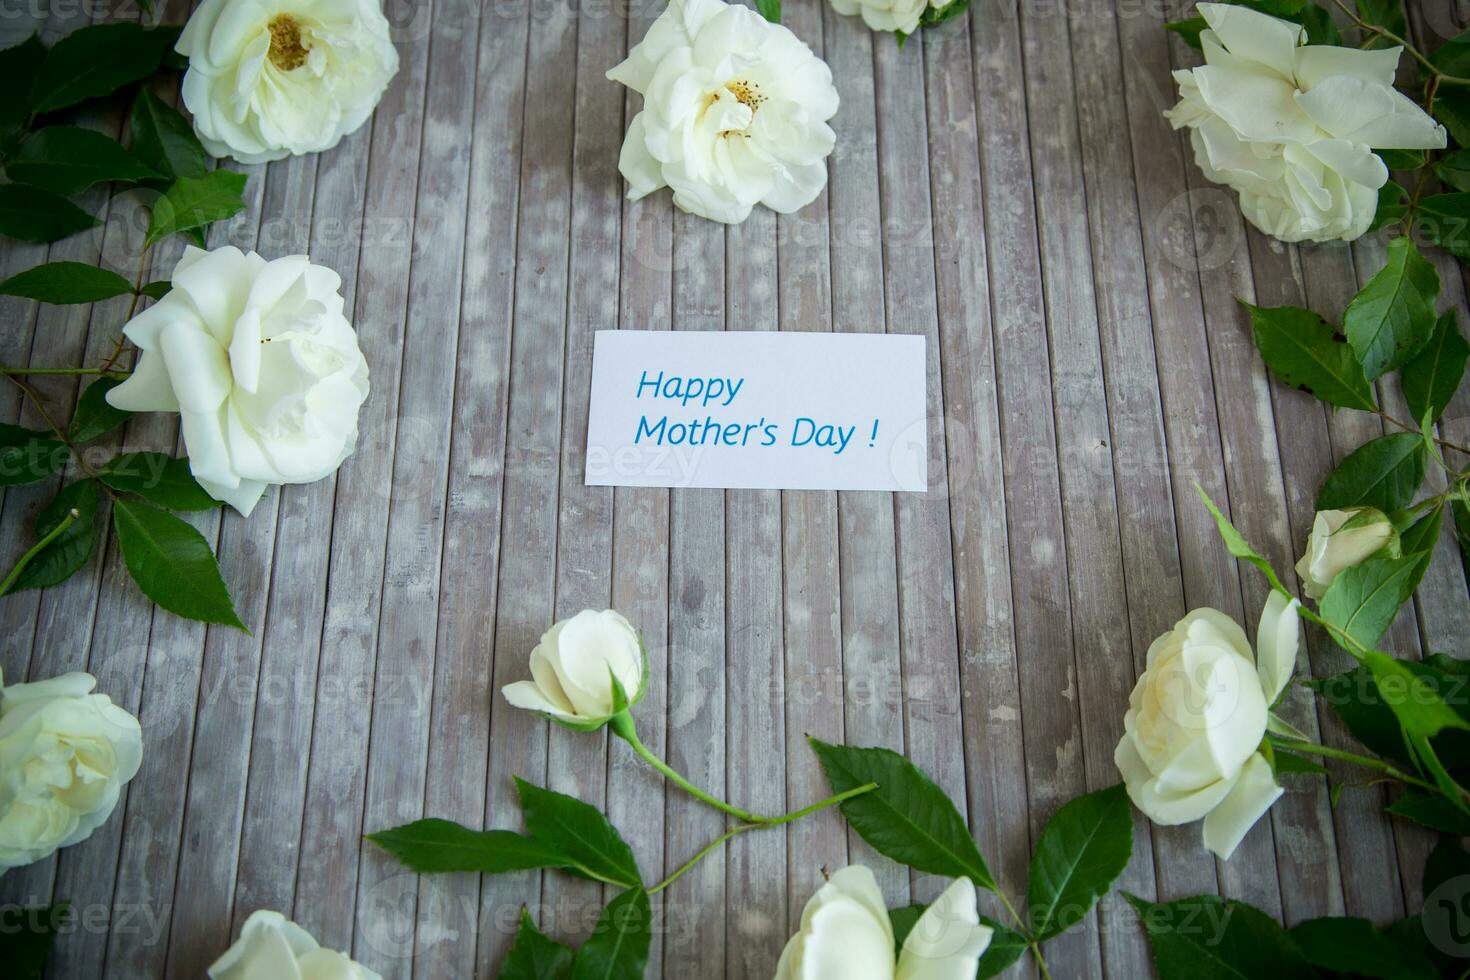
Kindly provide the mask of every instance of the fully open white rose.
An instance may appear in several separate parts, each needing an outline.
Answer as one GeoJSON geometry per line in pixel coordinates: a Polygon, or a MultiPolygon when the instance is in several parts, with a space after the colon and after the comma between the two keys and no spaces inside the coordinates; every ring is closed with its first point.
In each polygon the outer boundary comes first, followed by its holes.
{"type": "Polygon", "coordinates": [[[1368,230],[1377,208],[1377,190],[1387,182],[1388,170],[1372,149],[1426,149],[1446,146],[1446,130],[1392,85],[1402,48],[1363,50],[1321,45],[1305,46],[1306,31],[1299,25],[1239,6],[1200,2],[1198,9],[1210,27],[1199,35],[1206,65],[1174,72],[1182,100],[1165,114],[1175,128],[1189,127],[1197,163],[1208,178],[1237,190],[1244,216],[1265,233],[1286,241],[1354,240],[1368,230]]]}
{"type": "Polygon", "coordinates": [[[204,0],[189,18],[176,47],[190,61],[181,92],[203,146],[214,156],[229,156],[248,164],[329,149],[367,120],[399,65],[378,0],[204,0]]]}
{"type": "Polygon", "coordinates": [[[839,13],[845,15],[860,14],[865,24],[872,30],[898,32],[910,35],[917,30],[921,18],[928,9],[942,10],[955,0],[831,0],[833,8],[839,13]]]}
{"type": "Polygon", "coordinates": [[[786,944],[777,966],[775,980],[951,980],[976,976],[979,960],[991,942],[992,930],[980,924],[974,884],[959,878],[923,913],[904,941],[895,963],[895,937],[887,908],[873,873],[866,866],[853,865],[839,871],[806,903],[799,930],[786,944]]]}
{"type": "Polygon", "coordinates": [[[630,123],[618,165],[629,186],[629,198],[638,199],[666,185],[672,187],[677,207],[720,222],[743,222],[757,202],[781,213],[793,212],[815,199],[828,179],[825,162],[836,141],[828,122],[839,106],[829,67],[786,27],[768,22],[747,7],[714,0],[672,0],[643,39],[607,76],[644,95],[644,107],[630,123]]]}
{"type": "Polygon", "coordinates": [[[1241,627],[1222,613],[1209,607],[1192,611],[1149,647],[1146,670],[1134,687],[1125,719],[1125,734],[1114,752],[1132,802],[1157,824],[1176,825],[1202,819],[1205,847],[1227,860],[1243,837],[1281,794],[1270,765],[1258,750],[1266,731],[1269,710],[1291,678],[1299,645],[1299,603],[1272,592],[1260,619],[1255,656],[1241,627]]]}
{"type": "Polygon", "coordinates": [[[128,323],[123,332],[141,351],[132,376],[106,395],[111,405],[129,411],[179,411],[192,474],[209,494],[248,515],[269,484],[313,482],[333,473],[356,446],[358,410],[368,394],[368,370],[353,329],[344,316],[339,275],[298,255],[271,260],[228,246],[208,252],[189,246],[173,271],[171,292],[128,323]]]}
{"type": "Polygon", "coordinates": [[[56,850],[82,841],[106,820],[118,802],[121,787],[137,774],[142,754],[141,728],[136,718],[101,694],[92,694],[97,680],[87,673],[71,673],[48,680],[0,688],[0,872],[40,860],[56,850]]]}
{"type": "Polygon", "coordinates": [[[302,928],[275,911],[261,910],[253,913],[245,922],[239,938],[207,971],[211,980],[381,980],[380,975],[355,962],[343,953],[322,949],[314,938],[302,928]]]}
{"type": "Polygon", "coordinates": [[[1383,549],[1394,537],[1395,529],[1386,516],[1373,508],[1354,508],[1347,510],[1327,510],[1316,513],[1305,552],[1295,567],[1305,592],[1311,598],[1320,600],[1340,573],[1361,563],[1383,549]]]}
{"type": "Polygon", "coordinates": [[[573,727],[598,727],[614,713],[613,675],[632,704],[642,697],[645,679],[642,647],[637,632],[623,616],[612,610],[598,611],[587,609],[554,624],[530,653],[530,667],[534,680],[514,682],[502,689],[505,697],[513,706],[541,712],[573,727]]]}

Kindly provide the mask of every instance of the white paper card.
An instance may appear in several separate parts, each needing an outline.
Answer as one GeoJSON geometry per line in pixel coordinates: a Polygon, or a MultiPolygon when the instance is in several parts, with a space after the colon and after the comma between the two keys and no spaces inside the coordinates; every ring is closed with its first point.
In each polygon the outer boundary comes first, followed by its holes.
{"type": "Polygon", "coordinates": [[[920,491],[927,490],[927,442],[925,337],[905,335],[757,332],[686,332],[609,330],[596,333],[588,426],[586,484],[619,486],[920,491]]]}

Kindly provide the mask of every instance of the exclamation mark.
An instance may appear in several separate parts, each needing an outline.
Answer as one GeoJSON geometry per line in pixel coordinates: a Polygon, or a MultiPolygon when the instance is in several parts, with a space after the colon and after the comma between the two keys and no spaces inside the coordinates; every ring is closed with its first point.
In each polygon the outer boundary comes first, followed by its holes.
{"type": "Polygon", "coordinates": [[[872,425],[870,439],[868,444],[870,448],[874,447],[879,425],[879,420],[875,419],[872,425]]]}

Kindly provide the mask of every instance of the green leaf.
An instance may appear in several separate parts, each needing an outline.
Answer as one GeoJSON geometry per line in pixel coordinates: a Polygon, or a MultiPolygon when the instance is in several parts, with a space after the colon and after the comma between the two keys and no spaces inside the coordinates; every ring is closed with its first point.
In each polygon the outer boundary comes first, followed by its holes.
{"type": "Polygon", "coordinates": [[[1461,383],[1470,348],[1459,331],[1456,312],[1452,308],[1441,315],[1428,345],[1403,367],[1401,374],[1403,394],[1414,419],[1423,419],[1429,412],[1436,421],[1442,414],[1461,383]]]}
{"type": "Polygon", "coordinates": [[[180,32],[178,27],[144,28],[133,22],[114,22],[85,27],[68,34],[53,45],[35,80],[32,96],[33,110],[38,113],[60,109],[88,99],[110,94],[123,86],[149,76],[157,70],[166,52],[172,48],[180,32]]]}
{"type": "Polygon", "coordinates": [[[1437,92],[1433,115],[1436,120],[1445,126],[1454,144],[1462,147],[1470,146],[1470,91],[1454,86],[1443,86],[1437,92]]]}
{"type": "Polygon", "coordinates": [[[922,28],[936,25],[962,15],[968,10],[971,0],[950,0],[943,7],[937,7],[932,4],[926,5],[921,15],[918,26],[922,28]]]}
{"type": "Polygon", "coordinates": [[[1383,228],[1400,223],[1407,215],[1411,207],[1411,202],[1407,191],[1395,181],[1389,180],[1379,189],[1375,214],[1367,231],[1377,231],[1383,228]]]}
{"type": "Polygon", "coordinates": [[[1202,16],[1197,15],[1180,21],[1169,22],[1164,25],[1166,29],[1175,33],[1188,45],[1198,51],[1203,47],[1200,38],[1200,33],[1208,28],[1208,24],[1202,16]]]}
{"type": "MultiPolygon", "coordinates": [[[[1470,31],[1466,31],[1445,42],[1430,55],[1429,60],[1439,70],[1450,75],[1464,75],[1470,71],[1470,31]]],[[[1403,36],[1403,32],[1396,32],[1403,36]]]]}
{"type": "MultiPolygon", "coordinates": [[[[1420,200],[1416,208],[1419,216],[1416,225],[1430,241],[1464,260],[1470,261],[1470,193],[1459,192],[1433,195],[1420,200]]],[[[1465,107],[1467,132],[1457,136],[1456,140],[1470,139],[1470,93],[1457,94],[1457,98],[1466,99],[1465,107]]],[[[1448,103],[1447,99],[1439,104],[1439,111],[1443,111],[1448,103]]],[[[1442,115],[1440,120],[1449,126],[1449,120],[1442,115]]]]}
{"type": "Polygon", "coordinates": [[[140,89],[132,108],[130,119],[132,153],[151,168],[168,178],[202,177],[208,172],[208,155],[185,117],[144,87],[140,89]]]}
{"type": "Polygon", "coordinates": [[[1407,787],[1397,801],[1386,808],[1389,813],[1441,832],[1461,836],[1470,835],[1470,817],[1442,795],[1432,794],[1414,787],[1407,787]]]}
{"type": "Polygon", "coordinates": [[[192,474],[187,457],[173,458],[164,453],[148,452],[132,452],[119,455],[102,467],[98,474],[102,481],[116,490],[136,494],[166,509],[176,511],[203,511],[221,507],[221,502],[208,494],[197,482],[192,474]]]}
{"type": "Polygon", "coordinates": [[[1330,771],[1324,766],[1309,759],[1286,751],[1272,754],[1271,760],[1273,771],[1277,776],[1294,774],[1313,775],[1325,775],[1330,771]]]}
{"type": "Polygon", "coordinates": [[[216,559],[204,537],[189,524],[147,503],[120,498],[113,505],[113,519],[119,545],[128,571],[145,595],[161,607],[189,619],[230,626],[248,631],[236,612],[216,559]]]}
{"type": "Polygon", "coordinates": [[[1268,367],[1287,385],[1304,391],[1332,405],[1369,411],[1378,409],[1371,386],[1355,357],[1352,348],[1337,336],[1335,330],[1320,317],[1308,310],[1292,307],[1263,308],[1242,303],[1251,314],[1255,343],[1268,367]]]}
{"type": "MultiPolygon", "coordinates": [[[[1407,31],[1405,14],[1400,0],[1355,0],[1360,18],[1366,23],[1383,28],[1400,37],[1406,36],[1407,31]]],[[[1366,36],[1364,47],[1387,47],[1390,43],[1380,36],[1366,36]]]]}
{"type": "Polygon", "coordinates": [[[547,937],[538,930],[524,906],[517,935],[497,974],[498,980],[565,980],[571,972],[574,957],[571,949],[547,937]]]}
{"type": "Polygon", "coordinates": [[[1426,565],[1417,554],[1401,557],[1371,559],[1341,572],[1329,587],[1319,604],[1320,613],[1324,619],[1345,632],[1362,647],[1372,648],[1396,618],[1401,605],[1409,599],[1422,576],[1426,565]]]}
{"type": "Polygon", "coordinates": [[[595,927],[592,935],[583,945],[576,957],[571,976],[575,980],[642,980],[646,968],[651,940],[651,912],[647,893],[639,886],[622,893],[605,908],[595,927]]]}
{"type": "Polygon", "coordinates": [[[1030,864],[1027,904],[1033,934],[1041,941],[1061,933],[1082,919],[1128,864],[1132,847],[1132,822],[1127,794],[1122,784],[1078,797],[1063,805],[1044,827],[1030,864]]]}
{"type": "Polygon", "coordinates": [[[1340,973],[1384,980],[1437,980],[1438,975],[1432,963],[1419,952],[1378,931],[1369,920],[1359,918],[1326,917],[1303,921],[1292,928],[1289,933],[1309,962],[1318,967],[1340,973]]]}
{"type": "Polygon", "coordinates": [[[100,530],[96,522],[99,494],[95,480],[85,479],[67,485],[36,517],[34,530],[37,540],[43,539],[58,527],[74,508],[78,513],[77,519],[56,538],[36,554],[11,583],[9,592],[48,587],[60,583],[81,569],[90,557],[100,537],[100,530]]]}
{"type": "Polygon", "coordinates": [[[1267,559],[1257,553],[1245,538],[1233,525],[1203,489],[1196,484],[1197,492],[1216,521],[1218,530],[1228,550],[1233,556],[1250,563],[1260,570],[1277,591],[1286,591],[1279,578],[1267,559]]]}
{"type": "Polygon", "coordinates": [[[106,394],[122,382],[119,378],[103,377],[94,382],[85,389],[77,404],[69,428],[69,437],[73,443],[85,443],[98,438],[122,424],[131,417],[131,413],[113,407],[106,399],[106,394]]]}
{"type": "Polygon", "coordinates": [[[1470,151],[1459,150],[1444,157],[1435,164],[1435,174],[1443,183],[1460,191],[1470,191],[1470,151]]]}
{"type": "Polygon", "coordinates": [[[41,980],[56,934],[65,923],[69,912],[69,903],[63,902],[49,907],[24,907],[13,904],[0,905],[0,961],[6,964],[6,980],[41,980]]]}
{"type": "Polygon", "coordinates": [[[1444,836],[1439,839],[1426,862],[1421,881],[1422,896],[1426,901],[1432,893],[1446,883],[1458,878],[1470,875],[1470,854],[1466,853],[1459,840],[1452,836],[1444,836]]]}
{"type": "Polygon", "coordinates": [[[1440,286],[1439,276],[1433,265],[1422,257],[1410,237],[1402,236],[1389,241],[1387,263],[1351,301],[1344,313],[1344,331],[1369,381],[1402,364],[1424,347],[1432,333],[1437,319],[1434,308],[1440,286]]]}
{"type": "Polygon", "coordinates": [[[41,130],[25,140],[6,163],[6,172],[13,180],[44,189],[65,197],[73,196],[98,183],[110,181],[135,182],[160,176],[126,150],[114,139],[94,130],[72,126],[52,126],[41,130]]]}
{"type": "Polygon", "coordinates": [[[1444,702],[1433,679],[1402,661],[1381,652],[1371,650],[1362,656],[1363,662],[1371,672],[1384,702],[1393,710],[1407,737],[1431,738],[1446,729],[1470,730],[1470,721],[1444,702]]]}
{"type": "Polygon", "coordinates": [[[1125,898],[1135,907],[1146,930],[1160,980],[1260,980],[1269,976],[1273,980],[1311,980],[1317,976],[1290,935],[1272,919],[1250,905],[1207,895],[1156,904],[1124,892],[1125,898]]]}
{"type": "Polygon", "coordinates": [[[0,51],[0,78],[6,79],[6,84],[0,87],[0,154],[7,153],[25,126],[31,112],[30,93],[36,75],[46,58],[46,48],[37,35],[33,34],[20,43],[0,51]]]}
{"type": "Polygon", "coordinates": [[[246,175],[227,170],[215,170],[199,178],[181,177],[174,181],[163,196],[155,202],[145,243],[150,245],[169,235],[201,228],[214,221],[230,217],[246,207],[241,195],[247,182],[246,175]]]}
{"type": "Polygon", "coordinates": [[[1383,161],[1386,167],[1392,171],[1409,171],[1417,169],[1425,164],[1426,159],[1424,150],[1412,150],[1383,148],[1374,151],[1383,161]]]}
{"type": "Polygon", "coordinates": [[[448,820],[428,818],[365,836],[367,840],[387,851],[413,871],[423,874],[466,872],[494,874],[541,868],[563,868],[570,865],[570,859],[557,849],[534,838],[506,830],[474,830],[448,820]]]}
{"type": "Polygon", "coordinates": [[[781,0],[756,0],[756,6],[758,11],[768,22],[780,24],[781,18],[781,0]]]}
{"type": "Polygon", "coordinates": [[[920,871],[953,878],[966,877],[979,886],[994,891],[997,885],[957,809],[944,792],[921,771],[901,755],[886,749],[840,746],[809,738],[834,793],[842,793],[875,782],[879,788],[846,801],[840,806],[845,818],[867,843],[885,856],[920,871]]]}
{"type": "Polygon", "coordinates": [[[16,239],[38,243],[49,243],[95,226],[99,223],[96,218],[64,198],[42,189],[13,184],[0,184],[0,233],[16,239]]]}
{"type": "Polygon", "coordinates": [[[1307,7],[1302,13],[1299,20],[1306,29],[1310,43],[1320,45],[1341,45],[1342,37],[1331,12],[1320,4],[1314,4],[1307,7]]]}
{"type": "Polygon", "coordinates": [[[1373,439],[1349,454],[1325,480],[1317,496],[1316,510],[1347,509],[1362,506],[1374,507],[1386,513],[1403,509],[1410,503],[1422,483],[1426,462],[1422,439],[1418,433],[1398,433],[1373,439]]]}
{"type": "Polygon", "coordinates": [[[1413,764],[1396,717],[1383,700],[1368,668],[1360,666],[1328,678],[1306,682],[1343,721],[1354,738],[1376,755],[1412,766],[1413,764]]]}
{"type": "Polygon", "coordinates": [[[45,432],[0,423],[0,487],[22,485],[36,482],[60,470],[66,460],[68,452],[65,446],[45,432]]]}
{"type": "Polygon", "coordinates": [[[132,292],[132,286],[126,279],[116,273],[81,262],[60,261],[40,265],[16,274],[0,283],[0,294],[27,298],[53,304],[78,304],[94,302],[132,292]]]}
{"type": "Polygon", "coordinates": [[[566,856],[582,876],[630,888],[641,887],[641,876],[634,855],[612,824],[595,808],[572,797],[539,787],[516,777],[515,781],[528,831],[538,842],[566,856]]]}
{"type": "Polygon", "coordinates": [[[140,294],[156,301],[162,298],[171,291],[172,285],[170,281],[166,280],[158,280],[146,284],[139,290],[140,294]]]}
{"type": "Polygon", "coordinates": [[[976,980],[988,980],[1005,972],[1025,954],[1029,947],[1026,939],[1017,932],[990,918],[982,915],[980,922],[993,930],[991,942],[981,957],[977,969],[976,980]]]}

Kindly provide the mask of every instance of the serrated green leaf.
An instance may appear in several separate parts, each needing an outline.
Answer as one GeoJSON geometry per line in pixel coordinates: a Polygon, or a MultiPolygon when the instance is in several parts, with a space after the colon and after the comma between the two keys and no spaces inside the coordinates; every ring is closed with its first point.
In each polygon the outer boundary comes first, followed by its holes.
{"type": "Polygon", "coordinates": [[[1316,974],[1290,935],[1276,922],[1256,908],[1240,902],[1222,900],[1216,896],[1205,895],[1156,904],[1124,892],[1139,915],[1146,930],[1160,980],[1293,980],[1315,980],[1316,974]]]}
{"type": "Polygon", "coordinates": [[[1014,930],[986,916],[981,915],[981,923],[992,930],[991,942],[982,955],[977,966],[976,980],[987,980],[1001,975],[1020,959],[1029,950],[1029,945],[1024,937],[1014,930]]]}
{"type": "Polygon", "coordinates": [[[1242,303],[1250,313],[1256,345],[1268,367],[1285,383],[1336,406],[1372,411],[1377,408],[1372,389],[1350,346],[1338,338],[1336,331],[1319,316],[1307,310],[1293,307],[1264,308],[1242,303]]]}
{"type": "Polygon", "coordinates": [[[1404,946],[1394,939],[1380,932],[1367,919],[1344,917],[1325,917],[1303,921],[1291,928],[1290,935],[1309,962],[1318,967],[1339,973],[1382,980],[1437,980],[1438,975],[1432,963],[1418,951],[1404,946]]]}
{"type": "Polygon", "coordinates": [[[113,181],[132,183],[161,176],[127,151],[113,138],[94,130],[72,126],[50,126],[25,139],[5,164],[7,174],[15,181],[44,189],[65,197],[71,197],[98,183],[113,181]]]}
{"type": "Polygon", "coordinates": [[[120,498],[113,505],[113,519],[119,545],[128,571],[145,595],[161,607],[189,619],[246,629],[235,610],[215,557],[207,541],[195,528],[151,504],[120,498]]]}
{"type": "Polygon", "coordinates": [[[944,791],[904,757],[887,749],[838,746],[809,738],[834,793],[842,793],[875,782],[879,788],[846,801],[840,807],[849,824],[876,850],[892,859],[921,871],[953,878],[966,877],[980,887],[995,890],[995,882],[960,814],[944,791]]]}
{"type": "Polygon", "coordinates": [[[45,432],[0,423],[0,486],[16,486],[36,482],[60,470],[66,460],[68,452],[65,446],[45,432]]]}
{"type": "Polygon", "coordinates": [[[423,874],[466,872],[494,874],[541,868],[562,868],[571,865],[571,860],[557,849],[534,838],[508,830],[474,830],[448,820],[428,818],[365,836],[367,840],[390,853],[413,871],[423,874]]]}
{"type": "Polygon", "coordinates": [[[221,507],[221,502],[208,494],[195,480],[187,457],[173,458],[164,453],[148,452],[132,452],[119,455],[102,467],[98,473],[102,481],[116,490],[136,494],[166,509],[176,511],[203,511],[221,507]]]}
{"type": "Polygon", "coordinates": [[[1346,457],[1324,482],[1317,497],[1316,510],[1347,509],[1362,506],[1373,506],[1386,513],[1403,509],[1410,503],[1423,481],[1426,462],[1422,440],[1418,433],[1396,433],[1371,440],[1346,457]]]}
{"type": "Polygon", "coordinates": [[[1371,672],[1384,702],[1393,710],[1406,736],[1410,738],[1432,738],[1447,729],[1470,730],[1470,720],[1446,704],[1432,679],[1404,662],[1381,652],[1369,650],[1363,657],[1363,663],[1371,672]]]}
{"type": "Polygon", "coordinates": [[[168,178],[203,177],[208,170],[208,155],[195,134],[191,125],[178,110],[166,104],[145,87],[139,90],[130,115],[131,149],[134,155],[154,170],[168,178]]]}
{"type": "Polygon", "coordinates": [[[0,155],[8,152],[24,128],[31,111],[30,94],[36,75],[46,58],[47,50],[38,35],[33,34],[22,42],[0,51],[0,78],[6,79],[6,84],[0,87],[0,155]]]}
{"type": "Polygon", "coordinates": [[[1216,522],[1218,531],[1229,552],[1235,557],[1248,562],[1260,570],[1277,591],[1286,591],[1270,562],[1258,553],[1253,548],[1240,532],[1234,526],[1202,488],[1196,484],[1196,490],[1216,522]]]}
{"type": "Polygon", "coordinates": [[[1455,310],[1451,309],[1441,315],[1428,345],[1403,367],[1401,374],[1403,395],[1414,419],[1421,419],[1429,412],[1436,421],[1441,416],[1456,392],[1463,377],[1470,346],[1460,333],[1455,310]]]}
{"type": "Polygon", "coordinates": [[[515,782],[528,832],[542,844],[567,857],[583,876],[629,888],[641,887],[641,876],[633,853],[618,832],[599,810],[572,797],[545,789],[516,777],[515,782]]]}
{"type": "Polygon", "coordinates": [[[120,378],[102,377],[88,386],[79,399],[69,427],[69,437],[73,443],[85,443],[101,437],[122,424],[131,417],[131,413],[113,407],[106,399],[106,394],[122,382],[120,378]]]}
{"type": "Polygon", "coordinates": [[[542,934],[537,928],[524,906],[516,937],[497,974],[497,980],[565,980],[570,974],[574,958],[572,950],[542,934]]]}
{"type": "Polygon", "coordinates": [[[214,170],[200,178],[180,177],[173,182],[164,195],[155,202],[145,242],[148,246],[169,235],[199,229],[215,221],[231,217],[245,207],[242,194],[247,181],[246,175],[227,170],[214,170]]]}
{"type": "Polygon", "coordinates": [[[1441,832],[1462,836],[1470,835],[1470,817],[1441,795],[1429,793],[1414,787],[1407,787],[1397,800],[1386,808],[1389,813],[1441,832]]]}
{"type": "Polygon", "coordinates": [[[1460,150],[1443,157],[1435,164],[1435,174],[1443,183],[1460,191],[1470,191],[1470,151],[1460,150]]]}
{"type": "Polygon", "coordinates": [[[1438,272],[1418,251],[1411,237],[1402,236],[1389,241],[1386,264],[1351,301],[1344,313],[1344,332],[1368,379],[1373,379],[1413,357],[1429,340],[1437,320],[1434,308],[1440,286],[1438,272]]]}
{"type": "Polygon", "coordinates": [[[577,953],[571,975],[574,980],[643,980],[651,942],[651,912],[647,893],[640,886],[621,893],[605,908],[590,937],[577,953]]]}
{"type": "Polygon", "coordinates": [[[1362,647],[1372,648],[1395,619],[1402,604],[1409,599],[1422,576],[1427,563],[1416,553],[1397,558],[1374,558],[1341,572],[1324,594],[1319,606],[1323,618],[1346,633],[1362,647]]]}
{"type": "Polygon", "coordinates": [[[1200,38],[1200,33],[1208,28],[1208,24],[1202,16],[1197,15],[1178,21],[1168,22],[1164,25],[1166,29],[1175,33],[1188,45],[1198,51],[1203,47],[1200,38]]]}
{"type": "Polygon", "coordinates": [[[54,44],[36,76],[32,92],[32,109],[38,113],[60,109],[88,99],[110,94],[123,86],[149,76],[157,70],[166,52],[171,49],[179,36],[180,28],[172,26],[146,29],[136,23],[121,21],[84,27],[68,34],[54,44]]]}
{"type": "Polygon", "coordinates": [[[1061,933],[1082,919],[1128,865],[1132,847],[1132,821],[1127,794],[1122,784],[1077,797],[1062,806],[1043,829],[1030,864],[1027,904],[1033,934],[1041,941],[1061,933]]]}
{"type": "Polygon", "coordinates": [[[81,262],[60,261],[43,264],[21,272],[0,283],[0,294],[22,297],[52,304],[73,304],[90,303],[133,292],[131,284],[117,273],[81,262]]]}
{"type": "Polygon", "coordinates": [[[1328,678],[1306,682],[1343,721],[1352,735],[1374,754],[1409,766],[1413,765],[1396,716],[1383,701],[1370,671],[1366,667],[1360,666],[1328,678]]]}
{"type": "Polygon", "coordinates": [[[52,906],[23,906],[8,904],[0,908],[0,961],[6,964],[5,973],[7,980],[41,980],[56,935],[66,923],[70,906],[66,901],[52,906]]]}
{"type": "Polygon", "coordinates": [[[78,516],[69,527],[33,556],[10,585],[9,592],[48,587],[60,583],[84,567],[96,547],[100,534],[96,518],[99,497],[96,482],[86,479],[67,485],[36,517],[34,530],[38,542],[58,528],[74,508],[78,516]]]}
{"type": "Polygon", "coordinates": [[[0,185],[0,233],[16,239],[38,243],[49,243],[95,226],[99,223],[96,218],[64,198],[41,189],[13,183],[0,185]]]}
{"type": "MultiPolygon", "coordinates": [[[[1421,199],[1416,206],[1416,226],[1430,241],[1462,259],[1470,262],[1470,193],[1458,192],[1433,195],[1421,199]]],[[[1470,127],[1470,100],[1465,106],[1467,114],[1464,124],[1470,127]]],[[[1457,95],[1463,99],[1470,99],[1470,93],[1457,95]]],[[[1448,104],[1446,100],[1440,104],[1441,111],[1448,104]]],[[[1470,140],[1470,130],[1462,135],[1470,140]]],[[[1448,127],[1448,119],[1441,117],[1448,127]]]]}

